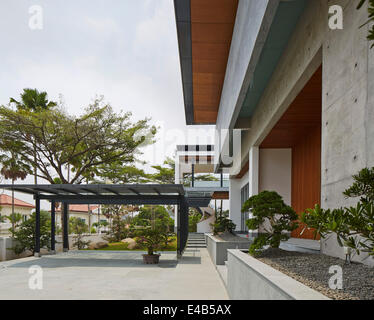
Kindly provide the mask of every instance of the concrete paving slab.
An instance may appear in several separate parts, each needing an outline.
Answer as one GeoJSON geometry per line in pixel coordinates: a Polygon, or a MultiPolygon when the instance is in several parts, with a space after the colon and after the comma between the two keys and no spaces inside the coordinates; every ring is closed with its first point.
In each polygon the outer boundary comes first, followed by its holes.
{"type": "Polygon", "coordinates": [[[177,261],[176,252],[162,252],[159,265],[145,265],[142,261],[142,252],[110,251],[72,251],[55,255],[44,256],[40,258],[27,258],[4,262],[0,263],[0,300],[9,299],[127,299],[173,300],[196,299],[228,299],[226,290],[215,268],[210,259],[206,249],[187,250],[181,259],[177,261]],[[35,265],[42,267],[43,273],[43,290],[33,290],[29,288],[29,279],[34,275],[29,273],[29,268],[35,265]]]}

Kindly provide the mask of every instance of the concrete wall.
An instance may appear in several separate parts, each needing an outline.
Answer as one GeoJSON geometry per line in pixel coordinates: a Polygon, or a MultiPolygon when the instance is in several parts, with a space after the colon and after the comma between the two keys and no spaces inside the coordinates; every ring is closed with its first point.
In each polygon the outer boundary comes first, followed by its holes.
{"type": "MultiPolygon", "coordinates": [[[[22,258],[32,255],[31,251],[27,251],[17,256],[11,249],[14,245],[13,239],[9,237],[0,237],[0,261],[4,261],[22,258]]],[[[87,241],[96,242],[103,241],[103,236],[99,234],[90,234],[86,236],[85,235],[84,240],[87,241]]],[[[62,236],[58,235],[56,238],[57,242],[55,246],[57,252],[63,252],[62,240],[62,236]]],[[[73,244],[75,241],[75,235],[69,235],[69,248],[74,250],[73,244]]],[[[41,254],[48,254],[48,250],[41,248],[41,254]]]]}
{"type": "Polygon", "coordinates": [[[265,264],[245,253],[239,250],[228,250],[227,277],[227,289],[230,299],[243,300],[329,300],[325,296],[265,264]]]}
{"type": "Polygon", "coordinates": [[[206,234],[205,237],[206,237],[207,249],[209,253],[210,257],[215,265],[224,265],[228,258],[227,253],[228,249],[244,249],[248,250],[251,242],[249,240],[245,242],[243,240],[242,242],[226,241],[218,239],[212,234],[206,234]]]}
{"type": "Polygon", "coordinates": [[[279,193],[283,198],[286,204],[291,205],[291,185],[292,163],[292,149],[260,149],[259,174],[259,191],[275,191],[279,193]]]}
{"type": "MultiPolygon", "coordinates": [[[[302,15],[287,47],[253,115],[248,121],[249,130],[243,135],[242,144],[241,163],[247,162],[247,153],[254,146],[259,146],[319,66],[323,63],[322,151],[321,205],[325,208],[333,208],[355,204],[357,199],[345,200],[342,193],[352,182],[351,176],[364,167],[374,165],[374,125],[374,71],[373,52],[366,38],[369,26],[359,28],[367,19],[367,9],[366,5],[360,10],[356,10],[357,1],[338,0],[333,3],[325,0],[311,0],[302,15]],[[344,30],[330,30],[328,26],[328,9],[331,4],[341,5],[344,9],[344,30]]],[[[322,242],[322,252],[331,255],[343,258],[343,251],[333,238],[322,242]]],[[[373,259],[366,259],[363,263],[374,264],[373,259]]],[[[354,259],[362,261],[361,256],[354,259]]]]}

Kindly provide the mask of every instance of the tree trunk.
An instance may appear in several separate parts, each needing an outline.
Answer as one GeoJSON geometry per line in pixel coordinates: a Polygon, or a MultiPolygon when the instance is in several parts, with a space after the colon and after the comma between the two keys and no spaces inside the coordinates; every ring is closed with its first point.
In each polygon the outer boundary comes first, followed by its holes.
{"type": "Polygon", "coordinates": [[[34,163],[35,161],[34,168],[34,182],[36,186],[37,183],[37,173],[36,158],[36,145],[34,142],[34,163]]]}
{"type": "Polygon", "coordinates": [[[12,225],[12,230],[14,234],[15,228],[15,222],[14,207],[15,207],[14,202],[14,179],[12,179],[12,217],[11,221],[12,225]]]}

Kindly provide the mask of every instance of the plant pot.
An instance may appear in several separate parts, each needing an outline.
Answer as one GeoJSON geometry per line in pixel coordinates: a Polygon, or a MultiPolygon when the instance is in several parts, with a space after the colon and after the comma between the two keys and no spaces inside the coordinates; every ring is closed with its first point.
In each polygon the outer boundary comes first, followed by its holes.
{"type": "Polygon", "coordinates": [[[159,262],[159,260],[160,254],[152,254],[154,255],[143,254],[143,263],[146,264],[158,264],[159,262]]]}

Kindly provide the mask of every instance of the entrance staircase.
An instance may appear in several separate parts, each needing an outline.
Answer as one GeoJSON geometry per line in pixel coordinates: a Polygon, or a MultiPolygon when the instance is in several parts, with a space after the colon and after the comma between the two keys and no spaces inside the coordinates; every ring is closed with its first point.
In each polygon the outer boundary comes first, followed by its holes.
{"type": "Polygon", "coordinates": [[[189,233],[188,237],[187,244],[186,248],[206,248],[206,241],[204,233],[189,233]]]}

